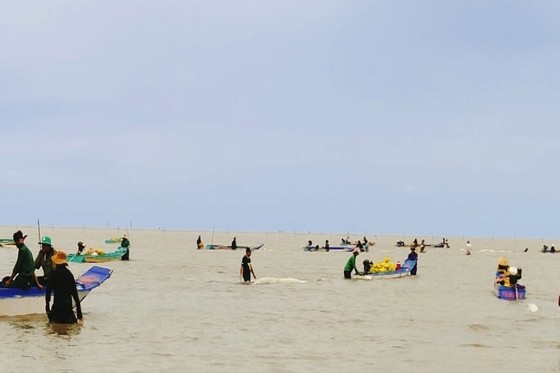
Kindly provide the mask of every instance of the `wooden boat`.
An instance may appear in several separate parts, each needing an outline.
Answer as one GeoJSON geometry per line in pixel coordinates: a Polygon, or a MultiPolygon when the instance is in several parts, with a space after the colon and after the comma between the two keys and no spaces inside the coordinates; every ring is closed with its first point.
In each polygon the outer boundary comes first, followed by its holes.
{"type": "Polygon", "coordinates": [[[107,244],[110,244],[121,243],[122,239],[122,236],[118,236],[105,240],[106,245],[107,244]]]}
{"type": "Polygon", "coordinates": [[[394,271],[380,272],[368,273],[354,276],[353,278],[357,279],[366,280],[380,279],[395,278],[399,278],[409,276],[411,275],[410,271],[413,269],[416,264],[416,261],[409,260],[405,260],[400,269],[394,271]]]}
{"type": "Polygon", "coordinates": [[[68,254],[68,262],[77,263],[100,263],[117,260],[121,260],[122,256],[125,254],[127,249],[120,246],[116,251],[110,253],[106,253],[100,254],[94,253],[88,254],[88,253],[80,255],[81,254],[68,254]]]}
{"type": "Polygon", "coordinates": [[[15,244],[15,242],[10,238],[0,238],[0,247],[9,246],[14,246],[15,244]]]}
{"type": "MultiPolygon", "coordinates": [[[[208,245],[206,245],[205,249],[208,250],[233,250],[231,246],[212,244],[208,245]]],[[[252,250],[252,251],[257,250],[263,247],[265,245],[263,244],[259,244],[255,246],[237,246],[237,250],[245,250],[248,248],[252,250]]]]}
{"type": "MultiPolygon", "coordinates": [[[[13,288],[0,287],[0,316],[15,316],[45,313],[45,304],[46,286],[41,289],[34,287],[28,290],[13,288]]],[[[97,266],[93,266],[76,279],[76,285],[80,302],[95,288],[99,286],[109,278],[112,273],[112,269],[97,266]]]]}
{"type": "MultiPolygon", "coordinates": [[[[353,251],[356,247],[355,245],[351,244],[339,244],[341,245],[329,246],[328,252],[349,252],[353,251]]],[[[317,248],[317,246],[310,246],[308,245],[303,247],[303,251],[314,252],[320,251],[327,252],[326,248],[323,246],[317,248]]]]}

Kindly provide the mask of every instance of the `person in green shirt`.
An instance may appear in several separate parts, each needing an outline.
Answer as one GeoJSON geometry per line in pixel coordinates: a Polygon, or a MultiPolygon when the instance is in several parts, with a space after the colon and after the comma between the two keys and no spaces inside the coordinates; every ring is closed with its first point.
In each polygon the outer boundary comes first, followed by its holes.
{"type": "MultiPolygon", "coordinates": [[[[20,229],[17,232],[13,234],[13,239],[18,249],[18,255],[17,260],[10,277],[6,282],[6,286],[16,288],[29,289],[36,282],[36,278],[34,274],[34,264],[33,255],[27,246],[25,245],[24,241],[27,235],[24,236],[20,229]]],[[[37,283],[40,288],[41,286],[37,283]]]]}
{"type": "Polygon", "coordinates": [[[354,270],[356,275],[360,273],[359,272],[356,266],[356,257],[359,255],[360,251],[358,248],[354,249],[352,255],[348,260],[346,265],[344,269],[344,278],[347,279],[351,279],[351,274],[352,270],[354,270]]]}
{"type": "Polygon", "coordinates": [[[42,285],[47,285],[49,278],[52,273],[54,269],[54,265],[52,261],[52,257],[56,252],[53,247],[51,238],[48,236],[43,236],[40,243],[41,249],[35,259],[34,266],[35,269],[43,268],[43,276],[37,276],[38,282],[42,285]]]}

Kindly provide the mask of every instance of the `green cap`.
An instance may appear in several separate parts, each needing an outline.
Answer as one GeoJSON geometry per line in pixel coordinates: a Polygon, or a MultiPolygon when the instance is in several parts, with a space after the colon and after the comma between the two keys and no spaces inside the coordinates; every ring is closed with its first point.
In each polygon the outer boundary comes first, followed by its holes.
{"type": "Polygon", "coordinates": [[[51,239],[49,236],[43,236],[41,240],[42,241],[38,243],[40,244],[52,246],[51,239]]]}

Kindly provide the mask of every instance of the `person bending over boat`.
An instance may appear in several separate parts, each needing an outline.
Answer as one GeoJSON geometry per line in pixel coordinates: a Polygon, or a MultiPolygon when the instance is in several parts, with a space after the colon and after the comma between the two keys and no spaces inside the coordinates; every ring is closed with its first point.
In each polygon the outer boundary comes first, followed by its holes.
{"type": "Polygon", "coordinates": [[[415,276],[417,274],[418,260],[418,254],[416,253],[416,249],[415,247],[411,247],[410,249],[411,251],[408,255],[407,260],[414,261],[415,261],[415,265],[414,266],[410,271],[411,275],[415,276]]]}
{"type": "Polygon", "coordinates": [[[27,235],[24,236],[20,229],[13,234],[13,239],[18,250],[18,256],[11,275],[6,281],[6,286],[16,288],[29,289],[35,282],[40,288],[40,285],[36,282],[36,278],[34,274],[34,263],[33,256],[31,252],[24,242],[27,235]]]}
{"type": "Polygon", "coordinates": [[[65,324],[72,324],[83,320],[81,307],[74,276],[68,268],[67,255],[64,251],[58,251],[51,259],[56,266],[51,276],[46,292],[45,299],[46,305],[45,309],[50,322],[65,324]],[[54,291],[54,300],[51,308],[50,306],[51,294],[54,291]],[[73,300],[76,307],[77,318],[73,311],[73,300]]]}
{"type": "Polygon", "coordinates": [[[35,259],[34,265],[34,269],[43,268],[43,276],[38,276],[37,280],[42,286],[47,285],[49,279],[54,269],[52,259],[52,257],[56,252],[52,246],[52,239],[48,236],[43,236],[39,244],[41,245],[41,249],[35,259]]]}
{"type": "Polygon", "coordinates": [[[129,260],[130,245],[131,245],[126,234],[125,233],[122,237],[121,244],[120,246],[126,249],[126,250],[125,254],[121,257],[121,260],[129,260]]]}
{"type": "Polygon", "coordinates": [[[356,266],[356,257],[360,254],[360,250],[357,248],[353,250],[352,255],[348,260],[346,265],[344,269],[344,278],[347,279],[351,279],[351,274],[352,270],[354,270],[356,275],[360,274],[356,266]]]}
{"type": "Polygon", "coordinates": [[[251,256],[252,252],[250,248],[247,248],[245,254],[242,259],[240,271],[240,276],[242,276],[245,283],[246,282],[250,282],[251,280],[251,273],[256,281],[256,275],[255,275],[251,261],[251,256]]]}

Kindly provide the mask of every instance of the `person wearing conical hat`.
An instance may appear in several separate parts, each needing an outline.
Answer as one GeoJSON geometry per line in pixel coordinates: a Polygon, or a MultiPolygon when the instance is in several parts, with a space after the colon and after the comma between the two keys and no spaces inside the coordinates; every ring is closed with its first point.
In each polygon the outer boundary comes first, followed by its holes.
{"type": "Polygon", "coordinates": [[[80,301],[77,290],[74,276],[68,268],[67,255],[64,251],[58,251],[52,258],[55,268],[48,283],[45,297],[46,307],[46,312],[50,322],[62,324],[72,324],[83,320],[83,318],[80,301]],[[51,295],[54,291],[54,300],[51,308],[51,295]],[[73,304],[75,304],[77,317],[74,313],[73,308],[73,304]]]}
{"type": "Polygon", "coordinates": [[[51,238],[48,236],[43,236],[40,242],[41,248],[36,258],[35,257],[34,268],[36,269],[43,268],[43,276],[38,276],[37,281],[43,286],[47,284],[48,280],[54,269],[54,265],[52,261],[52,257],[56,252],[53,247],[51,238]]]}

